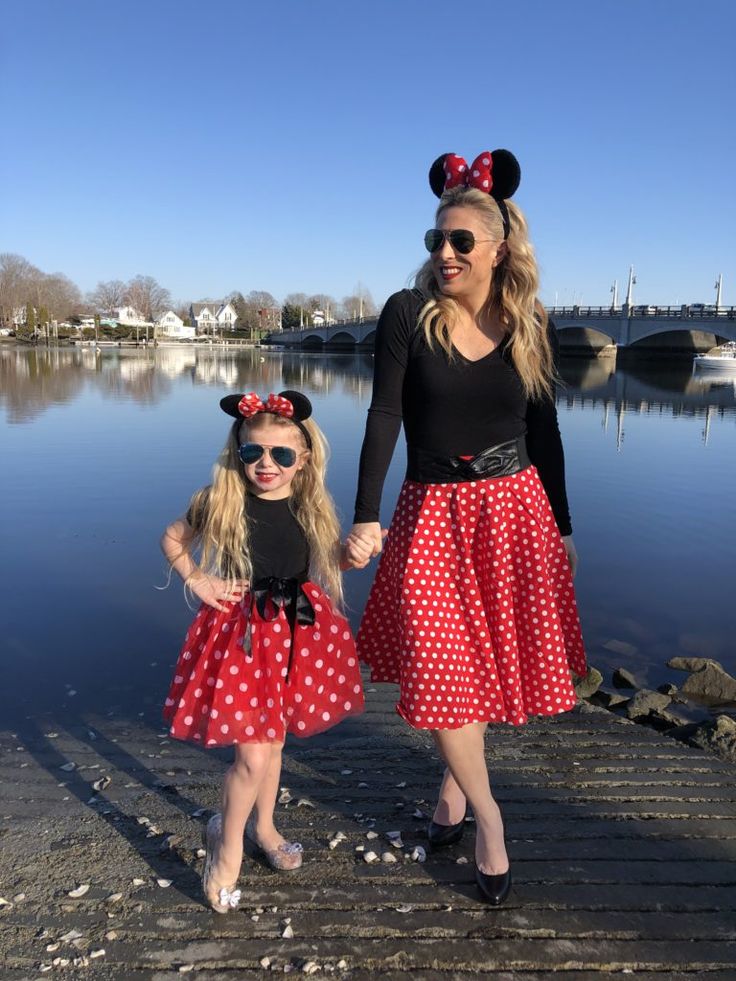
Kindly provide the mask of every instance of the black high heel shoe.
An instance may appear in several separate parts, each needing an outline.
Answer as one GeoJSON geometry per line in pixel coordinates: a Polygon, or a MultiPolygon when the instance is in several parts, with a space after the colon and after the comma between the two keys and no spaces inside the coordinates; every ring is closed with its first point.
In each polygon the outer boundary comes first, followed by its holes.
{"type": "Polygon", "coordinates": [[[475,879],[482,896],[483,900],[494,906],[499,906],[505,901],[511,891],[512,881],[510,869],[501,874],[487,874],[482,872],[476,865],[475,870],[475,879]]]}
{"type": "Polygon", "coordinates": [[[459,823],[448,825],[439,824],[432,820],[427,827],[427,836],[429,843],[431,849],[446,847],[457,843],[463,838],[466,813],[463,818],[459,823]]]}

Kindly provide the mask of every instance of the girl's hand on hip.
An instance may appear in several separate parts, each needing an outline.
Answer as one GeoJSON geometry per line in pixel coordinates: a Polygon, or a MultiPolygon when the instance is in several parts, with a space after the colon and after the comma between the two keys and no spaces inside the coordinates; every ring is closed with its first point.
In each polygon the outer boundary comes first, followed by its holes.
{"type": "Polygon", "coordinates": [[[227,604],[240,602],[249,587],[249,583],[244,580],[228,580],[198,572],[188,579],[187,583],[192,593],[204,603],[219,611],[224,611],[228,610],[227,604]]]}
{"type": "Polygon", "coordinates": [[[562,541],[566,551],[571,570],[572,577],[574,578],[576,574],[579,562],[578,556],[572,535],[567,536],[563,536],[562,541]]]}
{"type": "Polygon", "coordinates": [[[376,556],[381,553],[383,540],[388,533],[387,529],[382,529],[379,522],[355,523],[345,541],[347,558],[355,568],[362,568],[366,566],[372,557],[376,556]]]}

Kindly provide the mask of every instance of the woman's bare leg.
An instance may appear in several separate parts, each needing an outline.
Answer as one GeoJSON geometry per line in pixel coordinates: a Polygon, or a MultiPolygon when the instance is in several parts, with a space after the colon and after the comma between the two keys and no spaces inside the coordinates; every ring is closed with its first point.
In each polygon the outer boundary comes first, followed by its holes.
{"type": "Polygon", "coordinates": [[[504,839],[503,821],[497,804],[492,796],[484,750],[484,738],[485,724],[475,723],[455,730],[435,730],[432,734],[455,783],[473,810],[476,826],[476,844],[475,855],[478,868],[486,874],[501,874],[507,871],[509,865],[504,839]]]}

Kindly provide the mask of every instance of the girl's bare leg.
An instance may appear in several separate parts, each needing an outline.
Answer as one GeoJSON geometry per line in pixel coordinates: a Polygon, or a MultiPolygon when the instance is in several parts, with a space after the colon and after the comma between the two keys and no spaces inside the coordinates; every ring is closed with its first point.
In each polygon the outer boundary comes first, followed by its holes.
{"type": "Polygon", "coordinates": [[[272,743],[269,764],[259,788],[255,804],[253,826],[258,845],[268,852],[279,848],[285,840],[275,827],[274,820],[274,814],[281,776],[283,743],[272,743]]]}
{"type": "MultiPolygon", "coordinates": [[[[509,865],[504,839],[503,821],[497,804],[492,796],[484,750],[484,738],[485,724],[474,723],[455,730],[434,730],[432,735],[456,785],[472,807],[476,824],[476,863],[481,872],[488,874],[501,874],[507,871],[509,865]]],[[[461,813],[452,824],[462,819],[461,813]]]]}
{"type": "Polygon", "coordinates": [[[227,884],[237,881],[243,857],[243,838],[246,822],[258,795],[260,787],[268,772],[271,761],[271,744],[236,744],[234,762],[225,775],[222,798],[222,842],[217,851],[217,859],[213,869],[213,877],[218,883],[227,884]]]}

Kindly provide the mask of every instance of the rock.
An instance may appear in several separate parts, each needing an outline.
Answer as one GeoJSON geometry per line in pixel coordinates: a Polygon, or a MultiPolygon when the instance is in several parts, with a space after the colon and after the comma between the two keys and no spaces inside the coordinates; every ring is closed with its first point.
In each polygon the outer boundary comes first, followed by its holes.
{"type": "Polygon", "coordinates": [[[584,678],[576,678],[575,683],[575,689],[578,699],[586,699],[591,697],[598,689],[603,681],[603,677],[600,671],[593,666],[589,666],[587,674],[584,678]]]}
{"type": "Polygon", "coordinates": [[[637,653],[638,648],[630,643],[616,639],[611,639],[601,644],[604,648],[615,653],[624,655],[625,656],[631,656],[637,653]]]}
{"type": "Polygon", "coordinates": [[[411,853],[411,860],[417,862],[422,863],[426,861],[426,850],[421,846],[415,846],[411,853]]]}
{"type": "Polygon", "coordinates": [[[382,853],[381,858],[381,862],[389,864],[398,862],[395,854],[387,851],[387,852],[382,853]]]}
{"type": "Polygon", "coordinates": [[[707,705],[720,705],[732,703],[736,703],[736,680],[715,662],[710,662],[690,675],[681,687],[682,693],[688,697],[707,705]]]}
{"type": "Polygon", "coordinates": [[[294,935],[293,929],[290,924],[287,924],[280,936],[284,939],[293,939],[294,935]]]}
{"type": "Polygon", "coordinates": [[[677,686],[672,683],[665,683],[658,686],[657,691],[663,694],[667,695],[672,699],[678,692],[677,686]]]}
{"type": "Polygon", "coordinates": [[[690,672],[698,671],[707,666],[712,665],[717,667],[723,670],[722,665],[718,662],[708,658],[693,656],[677,656],[670,658],[667,662],[667,666],[674,669],[690,672]]]}
{"type": "Polygon", "coordinates": [[[634,720],[648,715],[653,712],[662,711],[667,708],[671,701],[669,696],[647,689],[640,689],[628,703],[626,707],[626,713],[628,718],[634,720]]]}
{"type": "Polygon", "coordinates": [[[637,682],[633,674],[624,668],[620,667],[613,671],[612,679],[614,686],[618,688],[630,688],[635,689],[639,687],[637,682]]]}
{"type": "Polygon", "coordinates": [[[371,863],[379,861],[379,857],[374,851],[368,851],[363,854],[363,860],[367,863],[371,863]]]}
{"type": "Polygon", "coordinates": [[[727,715],[719,715],[716,720],[711,720],[701,723],[693,723],[679,727],[669,733],[672,737],[716,754],[723,759],[732,762],[736,762],[736,721],[727,715]]]}
{"type": "Polygon", "coordinates": [[[630,700],[630,696],[622,694],[619,692],[613,692],[603,689],[599,689],[591,699],[594,703],[608,709],[612,709],[625,704],[630,700]]]}
{"type": "Polygon", "coordinates": [[[264,957],[260,959],[259,963],[262,968],[266,969],[270,967],[271,961],[268,956],[264,956],[264,957]]]}

